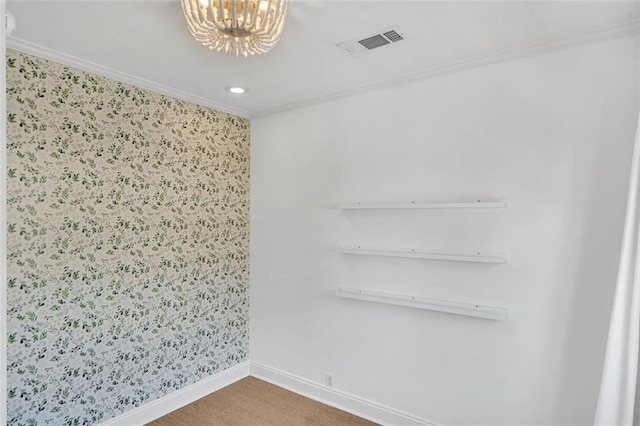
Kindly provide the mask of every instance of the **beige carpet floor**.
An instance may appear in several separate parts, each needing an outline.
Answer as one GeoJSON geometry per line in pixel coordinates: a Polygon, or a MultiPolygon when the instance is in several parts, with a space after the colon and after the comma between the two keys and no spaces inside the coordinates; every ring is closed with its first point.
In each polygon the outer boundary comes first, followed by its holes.
{"type": "Polygon", "coordinates": [[[149,426],[200,426],[215,425],[248,426],[276,425],[281,426],[321,425],[325,426],[354,425],[376,425],[374,423],[299,395],[253,377],[247,377],[150,423],[149,426]]]}

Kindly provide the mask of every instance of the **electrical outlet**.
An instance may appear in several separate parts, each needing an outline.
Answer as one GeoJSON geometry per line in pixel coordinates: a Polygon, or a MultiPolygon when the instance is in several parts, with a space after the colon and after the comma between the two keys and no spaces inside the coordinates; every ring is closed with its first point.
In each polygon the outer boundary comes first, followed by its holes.
{"type": "Polygon", "coordinates": [[[326,386],[330,388],[334,388],[334,375],[331,373],[326,372],[325,377],[326,386]]]}

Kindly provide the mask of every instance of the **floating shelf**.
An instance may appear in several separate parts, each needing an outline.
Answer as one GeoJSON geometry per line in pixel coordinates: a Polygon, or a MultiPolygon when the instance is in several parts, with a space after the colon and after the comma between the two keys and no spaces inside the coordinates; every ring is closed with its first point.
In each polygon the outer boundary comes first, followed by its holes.
{"type": "Polygon", "coordinates": [[[506,208],[508,205],[508,199],[497,199],[495,200],[480,200],[465,202],[418,202],[396,203],[345,203],[335,206],[339,209],[346,210],[362,210],[385,209],[471,209],[506,208]]]}
{"type": "Polygon", "coordinates": [[[367,255],[393,257],[412,258],[437,260],[469,262],[490,263],[505,263],[507,259],[507,255],[502,253],[464,252],[447,251],[443,250],[409,249],[385,248],[380,248],[357,246],[351,246],[341,245],[336,249],[340,252],[346,254],[367,255]]]}
{"type": "Polygon", "coordinates": [[[342,287],[336,293],[339,297],[408,307],[448,313],[460,315],[500,321],[505,320],[508,315],[508,310],[503,308],[479,305],[467,303],[425,298],[396,294],[342,287]]]}

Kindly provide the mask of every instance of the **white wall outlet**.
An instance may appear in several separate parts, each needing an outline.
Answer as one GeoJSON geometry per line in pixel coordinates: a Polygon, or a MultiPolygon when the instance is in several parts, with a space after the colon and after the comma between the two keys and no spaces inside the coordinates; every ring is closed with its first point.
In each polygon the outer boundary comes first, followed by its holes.
{"type": "Polygon", "coordinates": [[[325,380],[326,386],[330,388],[334,388],[334,376],[332,373],[328,373],[328,371],[325,375],[325,380]]]}

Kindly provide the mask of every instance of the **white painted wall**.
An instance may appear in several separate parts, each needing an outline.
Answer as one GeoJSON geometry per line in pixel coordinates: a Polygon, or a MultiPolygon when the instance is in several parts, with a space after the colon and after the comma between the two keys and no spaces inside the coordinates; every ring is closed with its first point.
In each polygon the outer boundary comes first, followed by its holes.
{"type": "Polygon", "coordinates": [[[321,383],[326,372],[334,372],[336,388],[442,424],[530,424],[589,423],[594,413],[620,243],[631,153],[638,108],[638,37],[600,43],[513,61],[347,98],[252,121],[251,254],[251,359],[321,383]],[[508,321],[497,322],[336,298],[335,290],[342,285],[507,307],[511,311],[508,321]],[[509,251],[509,264],[495,265],[337,255],[333,247],[340,242],[412,247],[509,251]],[[338,202],[460,200],[507,197],[512,205],[505,211],[340,212],[330,207],[338,202]]]}

